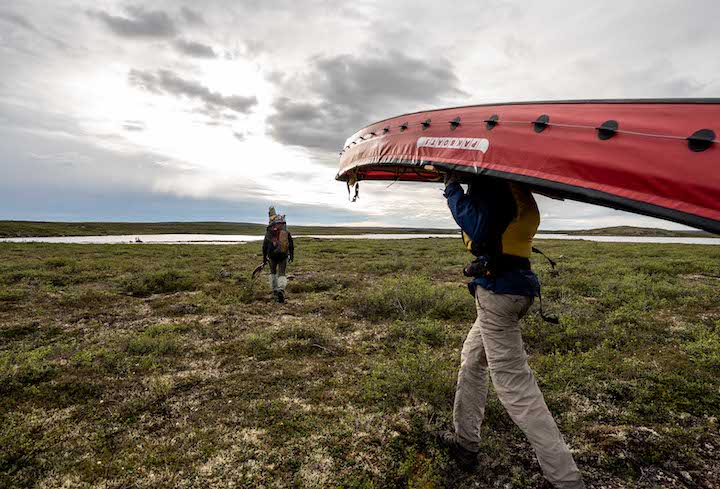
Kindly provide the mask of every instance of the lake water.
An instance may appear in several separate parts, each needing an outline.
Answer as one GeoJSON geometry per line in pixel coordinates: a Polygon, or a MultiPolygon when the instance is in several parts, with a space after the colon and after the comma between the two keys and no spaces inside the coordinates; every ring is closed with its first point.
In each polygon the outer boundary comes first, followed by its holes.
{"type": "MultiPolygon", "coordinates": [[[[0,242],[34,242],[57,243],[92,244],[121,244],[134,243],[137,237],[143,244],[234,244],[261,241],[264,236],[250,235],[181,234],[157,234],[151,235],[86,236],[56,237],[1,238],[0,242]]],[[[720,238],[666,237],[599,236],[578,236],[562,234],[544,234],[540,233],[535,238],[540,239],[583,240],[602,242],[668,243],[720,245],[720,238]]],[[[338,239],[380,239],[389,240],[435,238],[458,238],[458,233],[450,234],[368,234],[346,235],[299,235],[295,238],[338,239]]]]}

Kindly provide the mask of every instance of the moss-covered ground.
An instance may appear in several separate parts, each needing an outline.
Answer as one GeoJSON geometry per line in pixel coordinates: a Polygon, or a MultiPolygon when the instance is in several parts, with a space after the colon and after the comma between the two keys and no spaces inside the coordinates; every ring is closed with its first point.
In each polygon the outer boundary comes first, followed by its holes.
{"type": "MultiPolygon", "coordinates": [[[[474,306],[459,269],[469,259],[455,240],[327,241],[299,239],[286,304],[272,304],[265,276],[251,282],[249,273],[260,261],[260,245],[65,245],[0,243],[0,487],[96,487],[101,488],[218,487],[547,487],[528,443],[492,393],[489,400],[479,470],[469,473],[460,471],[433,439],[432,432],[449,426],[460,347],[474,317],[474,306]]],[[[551,409],[590,487],[720,487],[720,247],[706,246],[544,241],[537,245],[559,260],[556,273],[539,257],[532,260],[542,280],[546,309],[562,318],[558,326],[541,321],[536,306],[523,321],[524,337],[532,366],[551,409]]]]}

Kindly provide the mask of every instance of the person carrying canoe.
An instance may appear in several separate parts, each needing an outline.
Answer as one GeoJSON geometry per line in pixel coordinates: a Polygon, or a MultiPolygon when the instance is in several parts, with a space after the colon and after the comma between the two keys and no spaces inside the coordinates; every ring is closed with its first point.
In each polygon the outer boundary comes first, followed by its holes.
{"type": "Polygon", "coordinates": [[[469,185],[467,195],[453,173],[445,176],[445,196],[454,219],[462,230],[468,248],[477,258],[464,272],[473,279],[468,286],[475,299],[478,316],[463,345],[453,410],[454,431],[438,432],[438,441],[449,448],[452,455],[466,468],[475,467],[480,446],[480,428],[484,417],[488,386],[488,369],[499,399],[512,419],[523,431],[533,447],[545,477],[557,488],[572,489],[585,487],[579,470],[547,406],[529,365],[521,336],[519,321],[527,312],[539,292],[539,281],[530,268],[532,241],[540,222],[537,205],[529,189],[523,185],[487,177],[476,179],[469,185]]]}
{"type": "Polygon", "coordinates": [[[285,219],[285,215],[278,215],[274,207],[269,207],[269,222],[263,244],[263,266],[269,262],[270,266],[270,284],[274,298],[278,303],[283,303],[285,298],[284,295],[287,284],[286,270],[288,259],[291,263],[294,259],[294,243],[291,235],[287,228],[285,219]]]}

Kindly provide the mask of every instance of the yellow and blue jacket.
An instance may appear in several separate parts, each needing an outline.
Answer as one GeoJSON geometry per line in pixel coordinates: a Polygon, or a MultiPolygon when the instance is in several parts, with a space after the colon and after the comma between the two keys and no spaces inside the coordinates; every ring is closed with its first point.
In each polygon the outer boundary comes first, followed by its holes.
{"type": "MultiPolygon", "coordinates": [[[[468,239],[476,243],[497,242],[500,237],[502,254],[529,259],[532,248],[532,241],[540,222],[539,210],[532,194],[526,186],[488,178],[473,183],[470,191],[466,194],[458,182],[449,183],[445,190],[445,196],[454,219],[468,239]],[[498,232],[502,232],[501,237],[497,236],[498,232]]],[[[499,271],[494,277],[484,277],[476,278],[467,285],[474,296],[476,286],[480,286],[495,293],[534,296],[539,296],[539,282],[537,277],[531,270],[510,268],[499,271]]]]}

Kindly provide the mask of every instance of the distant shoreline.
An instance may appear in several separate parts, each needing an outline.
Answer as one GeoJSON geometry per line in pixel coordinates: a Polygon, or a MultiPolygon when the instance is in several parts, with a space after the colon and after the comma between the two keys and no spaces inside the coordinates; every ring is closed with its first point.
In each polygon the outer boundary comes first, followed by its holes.
{"type": "Polygon", "coordinates": [[[548,230],[540,230],[539,233],[546,234],[566,234],[572,236],[623,236],[646,237],[681,237],[704,238],[718,238],[720,236],[709,232],[698,230],[689,230],[685,231],[679,230],[671,230],[656,228],[649,228],[626,226],[619,226],[615,227],[610,227],[585,230],[572,230],[568,231],[548,230]]]}
{"type": "MultiPolygon", "coordinates": [[[[210,222],[50,222],[28,221],[7,221],[0,221],[0,238],[41,237],[103,236],[145,235],[154,234],[204,234],[227,235],[250,235],[261,236],[265,234],[266,224],[254,223],[210,222]]],[[[292,234],[325,234],[342,235],[370,233],[375,234],[458,234],[460,230],[428,228],[341,226],[311,226],[293,225],[291,222],[290,227],[292,234]]]]}
{"type": "MultiPolygon", "coordinates": [[[[254,223],[205,222],[61,222],[16,221],[0,221],[0,238],[95,236],[166,234],[206,234],[229,235],[262,235],[265,231],[265,224],[254,223]]],[[[543,234],[562,234],[582,236],[688,237],[711,238],[720,236],[703,231],[678,231],[654,228],[647,228],[620,226],[586,230],[539,230],[543,234]]],[[[383,227],[343,226],[299,226],[291,225],[291,229],[294,234],[329,234],[338,235],[361,234],[453,234],[460,232],[456,229],[383,227]]]]}

